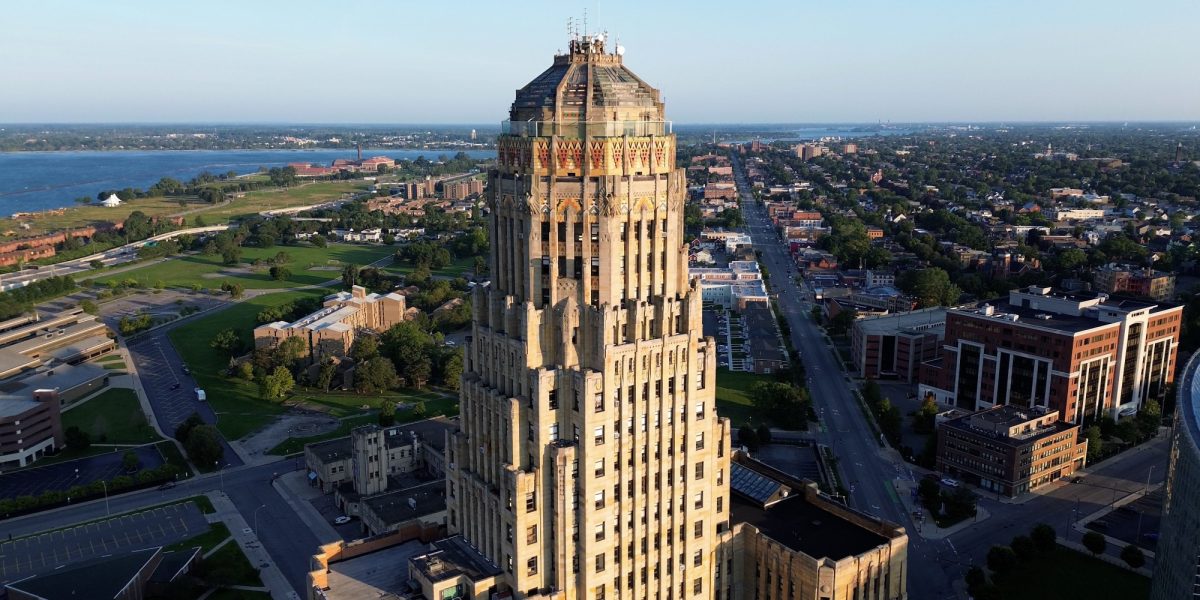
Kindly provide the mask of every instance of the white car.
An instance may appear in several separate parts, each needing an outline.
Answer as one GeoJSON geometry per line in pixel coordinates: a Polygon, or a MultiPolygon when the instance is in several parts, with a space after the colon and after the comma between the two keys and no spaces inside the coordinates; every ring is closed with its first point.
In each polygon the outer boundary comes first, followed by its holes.
{"type": "Polygon", "coordinates": [[[336,517],[333,521],[334,523],[340,525],[348,523],[351,521],[351,517],[343,515],[336,517]]]}
{"type": "Polygon", "coordinates": [[[940,482],[948,487],[955,488],[959,487],[961,485],[959,481],[951,478],[945,477],[940,480],[940,482]]]}

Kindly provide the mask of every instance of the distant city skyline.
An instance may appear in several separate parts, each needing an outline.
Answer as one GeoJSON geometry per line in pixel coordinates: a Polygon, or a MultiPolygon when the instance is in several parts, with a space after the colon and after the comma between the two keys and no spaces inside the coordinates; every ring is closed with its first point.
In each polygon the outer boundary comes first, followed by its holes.
{"type": "Polygon", "coordinates": [[[566,48],[568,16],[581,25],[586,7],[589,33],[605,32],[627,49],[627,65],[663,90],[671,119],[679,123],[821,123],[1200,121],[1200,83],[1193,64],[1200,42],[1189,28],[1200,19],[1200,1],[1168,0],[1147,11],[1114,1],[893,3],[877,0],[846,3],[792,2],[662,4],[588,1],[560,2],[421,4],[351,1],[333,6],[307,2],[169,4],[140,1],[101,3],[51,1],[5,7],[11,29],[0,41],[0,52],[11,58],[0,69],[0,123],[45,123],[480,124],[501,122],[515,82],[549,65],[546,55],[566,48]]]}

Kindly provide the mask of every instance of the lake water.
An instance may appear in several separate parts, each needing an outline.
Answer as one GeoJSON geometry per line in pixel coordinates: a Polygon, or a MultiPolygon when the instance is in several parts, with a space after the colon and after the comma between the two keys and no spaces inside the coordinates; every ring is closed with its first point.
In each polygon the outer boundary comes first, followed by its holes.
{"type": "MultiPolygon", "coordinates": [[[[130,187],[145,189],[165,176],[185,181],[205,171],[218,174],[235,171],[239,174],[253,173],[261,167],[281,167],[293,161],[328,165],[336,158],[355,159],[356,151],[352,149],[317,149],[310,150],[154,151],[105,151],[0,153],[0,215],[73,206],[75,198],[85,196],[93,198],[103,190],[130,187]]],[[[421,156],[433,161],[439,156],[453,156],[459,150],[423,150],[363,149],[363,157],[380,156],[411,160],[421,156]]],[[[465,152],[473,158],[493,158],[496,152],[488,150],[471,150],[465,152]]]]}

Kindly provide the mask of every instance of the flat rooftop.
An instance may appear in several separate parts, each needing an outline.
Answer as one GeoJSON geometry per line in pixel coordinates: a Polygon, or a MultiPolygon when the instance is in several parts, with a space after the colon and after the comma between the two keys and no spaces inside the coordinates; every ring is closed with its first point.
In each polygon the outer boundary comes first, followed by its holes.
{"type": "Polygon", "coordinates": [[[405,543],[343,561],[331,563],[329,567],[329,589],[323,592],[326,600],[357,600],[365,598],[394,598],[409,592],[408,579],[408,560],[427,551],[427,546],[416,539],[405,543]]]}
{"type": "Polygon", "coordinates": [[[982,307],[973,309],[951,309],[954,313],[981,320],[991,320],[999,323],[1008,322],[1020,325],[1038,327],[1053,330],[1072,335],[1085,331],[1105,326],[1112,325],[1090,317],[1059,314],[1041,310],[1033,309],[1012,305],[1006,302],[1000,302],[992,305],[994,312],[991,316],[984,314],[982,307]],[[1016,320],[1011,320],[1014,315],[1016,320]]]}
{"type": "Polygon", "coordinates": [[[133,551],[118,556],[99,558],[72,565],[42,575],[38,575],[7,585],[13,589],[48,600],[75,598],[116,598],[162,549],[158,547],[133,551]]]}
{"type": "Polygon", "coordinates": [[[801,493],[797,493],[764,509],[739,494],[733,494],[730,515],[733,523],[744,522],[755,526],[766,536],[791,549],[817,559],[826,558],[838,560],[857,555],[890,542],[887,538],[840,517],[808,502],[801,493]]]}
{"type": "Polygon", "coordinates": [[[476,550],[466,543],[460,534],[453,537],[435,541],[431,552],[413,559],[413,565],[433,581],[439,581],[462,574],[475,582],[488,577],[499,575],[502,571],[476,550]]]}
{"type": "Polygon", "coordinates": [[[440,479],[422,485],[394,490],[363,498],[362,502],[385,523],[390,524],[402,523],[414,519],[435,514],[446,510],[445,490],[446,486],[445,480],[440,479]]]}
{"type": "Polygon", "coordinates": [[[875,317],[869,317],[857,320],[854,325],[868,335],[887,335],[902,331],[914,330],[929,331],[944,331],[947,309],[942,307],[936,307],[907,312],[898,313],[875,317]]]}
{"type": "Polygon", "coordinates": [[[352,448],[350,436],[308,444],[305,449],[313,453],[324,463],[340,460],[349,459],[352,454],[352,448]]]}

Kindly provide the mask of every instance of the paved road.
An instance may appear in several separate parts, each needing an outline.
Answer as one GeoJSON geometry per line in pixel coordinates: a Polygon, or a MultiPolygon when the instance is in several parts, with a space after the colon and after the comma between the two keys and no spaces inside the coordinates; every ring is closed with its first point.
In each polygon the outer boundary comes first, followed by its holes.
{"type": "Polygon", "coordinates": [[[163,507],[14,540],[0,542],[0,585],[53,570],[59,566],[117,552],[166,545],[204,533],[209,527],[203,514],[193,502],[163,507]]]}
{"type": "MultiPolygon", "coordinates": [[[[186,479],[170,490],[149,489],[110,498],[111,514],[124,513],[197,495],[209,491],[224,491],[247,521],[252,524],[257,509],[259,539],[299,597],[306,597],[304,586],[310,558],[322,541],[316,537],[271,484],[273,475],[302,467],[301,462],[291,459],[254,466],[246,466],[230,469],[221,473],[186,479]]],[[[9,536],[21,537],[106,517],[105,501],[101,500],[0,522],[0,540],[9,536]]]]}
{"type": "MultiPolygon", "coordinates": [[[[849,490],[848,504],[860,510],[905,526],[910,531],[916,531],[911,518],[896,495],[892,482],[897,477],[908,477],[912,474],[900,460],[882,457],[880,445],[866,422],[851,392],[853,385],[845,376],[824,340],[823,334],[810,319],[810,296],[787,274],[796,267],[762,207],[745,191],[750,189],[740,160],[734,155],[735,175],[741,195],[741,204],[755,248],[761,252],[760,260],[769,269],[771,291],[790,326],[793,346],[798,350],[809,379],[808,386],[824,429],[815,435],[820,442],[828,445],[839,460],[839,469],[849,490]]],[[[960,577],[958,565],[942,556],[952,557],[950,546],[941,542],[931,542],[913,534],[909,540],[909,571],[908,592],[910,597],[933,600],[957,598],[951,583],[960,577]]]]}
{"type": "MultiPolygon", "coordinates": [[[[80,459],[21,470],[0,476],[0,498],[11,498],[27,495],[37,496],[48,490],[66,490],[75,485],[85,485],[94,481],[111,479],[123,473],[123,456],[126,449],[121,448],[107,453],[80,459]]],[[[158,450],[152,445],[131,448],[139,458],[143,469],[156,468],[165,462],[158,450]]]]}

